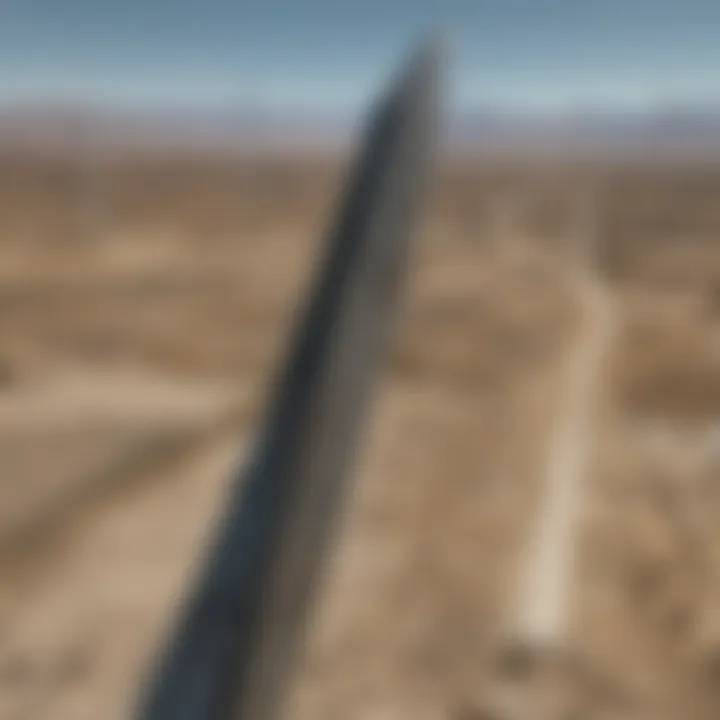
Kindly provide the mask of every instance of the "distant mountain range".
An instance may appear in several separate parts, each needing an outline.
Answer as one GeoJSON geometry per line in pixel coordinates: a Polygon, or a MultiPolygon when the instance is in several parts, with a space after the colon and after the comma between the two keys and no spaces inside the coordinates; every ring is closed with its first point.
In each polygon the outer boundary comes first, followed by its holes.
{"type": "Polygon", "coordinates": [[[304,114],[287,117],[278,114],[227,110],[219,111],[177,110],[137,111],[115,111],[33,106],[0,109],[0,145],[6,146],[58,149],[95,147],[144,149],[149,148],[227,149],[237,147],[289,149],[309,147],[313,148],[342,149],[350,143],[358,130],[357,119],[304,114]]]}
{"type": "Polygon", "coordinates": [[[720,156],[720,107],[716,110],[662,110],[632,113],[590,112],[551,116],[500,114],[476,114],[455,119],[452,130],[452,146],[488,151],[596,153],[678,154],[711,154],[720,156]]]}
{"type": "MultiPolygon", "coordinates": [[[[117,112],[35,105],[0,109],[0,144],[4,146],[61,149],[89,147],[232,149],[237,148],[343,150],[356,140],[364,118],[293,113],[286,115],[236,110],[208,111],[193,110],[117,112]]],[[[497,153],[636,153],[643,154],[684,153],[720,156],[720,112],[719,108],[662,109],[645,112],[583,112],[561,115],[538,115],[511,113],[483,112],[455,116],[447,125],[449,148],[464,152],[497,153]]]]}

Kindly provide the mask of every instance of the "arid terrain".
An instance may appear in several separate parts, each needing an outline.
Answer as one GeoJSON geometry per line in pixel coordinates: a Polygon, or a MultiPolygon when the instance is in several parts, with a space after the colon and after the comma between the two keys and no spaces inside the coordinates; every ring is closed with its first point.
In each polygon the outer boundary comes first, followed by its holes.
{"type": "MultiPolygon", "coordinates": [[[[720,166],[535,164],[487,165],[479,161],[441,168],[415,244],[394,336],[338,538],[286,716],[295,720],[412,720],[710,719],[720,714],[720,252],[720,166]]],[[[138,692],[194,572],[230,480],[257,423],[343,183],[348,159],[123,155],[82,163],[75,157],[30,155],[5,149],[0,158],[0,720],[120,720],[131,716],[138,692]]]]}

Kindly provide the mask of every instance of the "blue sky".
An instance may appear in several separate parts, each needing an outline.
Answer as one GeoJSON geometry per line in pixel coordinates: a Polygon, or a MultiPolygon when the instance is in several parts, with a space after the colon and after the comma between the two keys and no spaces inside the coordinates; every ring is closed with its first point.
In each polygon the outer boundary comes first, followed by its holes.
{"type": "Polygon", "coordinates": [[[720,0],[337,0],[0,0],[0,105],[28,101],[82,101],[134,106],[239,106],[345,112],[364,105],[416,38],[432,27],[442,27],[449,41],[454,102],[463,109],[489,108],[542,111],[582,108],[634,109],[659,104],[720,104],[720,0]]]}

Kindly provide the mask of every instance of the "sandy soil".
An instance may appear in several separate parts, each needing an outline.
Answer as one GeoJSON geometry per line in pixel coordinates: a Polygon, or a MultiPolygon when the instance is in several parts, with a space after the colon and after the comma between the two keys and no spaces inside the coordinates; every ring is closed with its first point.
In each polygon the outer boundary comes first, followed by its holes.
{"type": "MultiPolygon", "coordinates": [[[[415,253],[395,339],[342,529],[288,708],[288,718],[448,718],[512,718],[499,697],[532,690],[501,650],[513,624],[521,572],[544,495],[551,442],[562,413],[563,367],[586,321],[569,277],[573,270],[588,195],[597,204],[598,244],[594,270],[613,296],[619,325],[613,351],[600,370],[601,408],[595,413],[572,580],[572,600],[562,658],[551,666],[552,702],[524,718],[716,718],[720,595],[716,424],[720,411],[717,308],[720,175],[688,169],[496,168],[444,172],[415,253]]],[[[239,169],[212,162],[133,160],[107,169],[112,222],[92,243],[73,223],[73,198],[45,165],[0,166],[0,203],[9,205],[0,219],[0,506],[19,525],[29,521],[31,498],[65,497],[63,512],[47,511],[32,541],[0,549],[0,719],[126,718],[184,590],[281,353],[335,190],[337,167],[270,163],[239,169]],[[78,502],[72,488],[102,479],[117,466],[111,490],[78,502]],[[158,442],[168,450],[149,463],[126,463],[127,457],[158,442]]]]}

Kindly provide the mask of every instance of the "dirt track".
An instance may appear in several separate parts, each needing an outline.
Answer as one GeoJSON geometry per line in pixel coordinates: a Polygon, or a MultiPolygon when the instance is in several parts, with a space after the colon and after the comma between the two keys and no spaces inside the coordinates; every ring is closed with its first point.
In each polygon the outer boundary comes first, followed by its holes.
{"type": "Polygon", "coordinates": [[[210,443],[179,469],[173,465],[164,472],[169,478],[146,476],[147,485],[127,492],[78,519],[60,541],[34,558],[35,568],[12,572],[2,594],[3,635],[0,657],[0,718],[128,718],[148,662],[171,616],[173,599],[180,596],[222,492],[223,485],[238,458],[238,434],[233,433],[210,443]]]}

